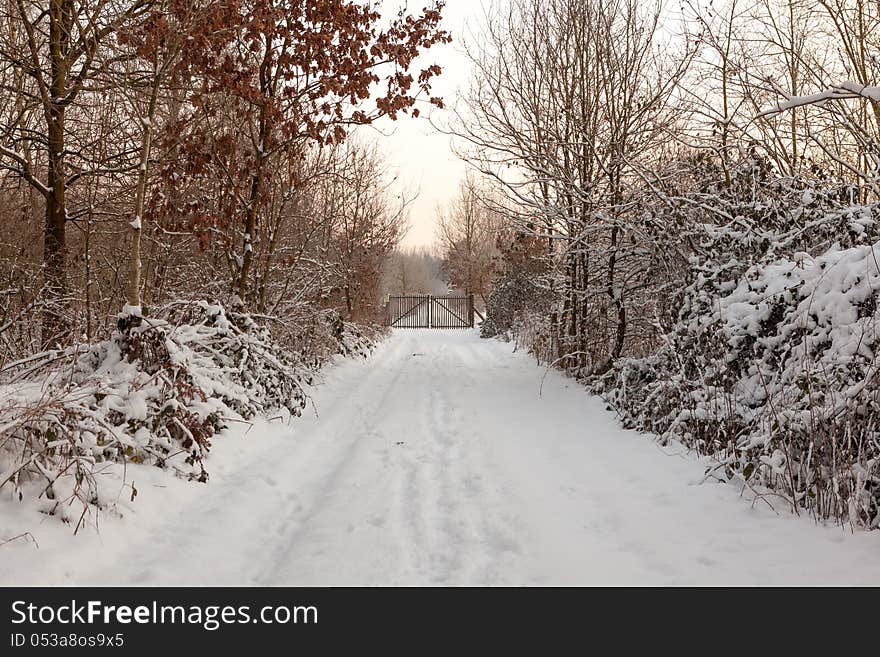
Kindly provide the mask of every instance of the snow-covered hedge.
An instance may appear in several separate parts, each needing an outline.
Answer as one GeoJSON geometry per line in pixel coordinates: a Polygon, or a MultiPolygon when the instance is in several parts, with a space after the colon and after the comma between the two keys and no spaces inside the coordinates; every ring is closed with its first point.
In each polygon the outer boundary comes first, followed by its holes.
{"type": "MultiPolygon", "coordinates": [[[[118,479],[113,491],[99,484],[103,475],[119,464],[152,464],[170,470],[183,477],[204,482],[209,478],[204,464],[214,436],[230,422],[282,408],[297,416],[308,401],[303,389],[324,359],[296,349],[283,348],[266,328],[247,315],[227,312],[221,307],[203,302],[171,305],[162,319],[120,315],[120,332],[113,338],[88,347],[41,353],[5,367],[0,384],[0,491],[7,490],[17,499],[38,498],[41,511],[80,525],[93,509],[110,507],[119,492],[118,479]]],[[[367,353],[379,336],[327,315],[325,329],[331,337],[329,351],[346,354],[367,353]]]]}
{"type": "Polygon", "coordinates": [[[785,498],[795,510],[805,509],[819,517],[871,527],[880,526],[880,334],[878,308],[880,294],[880,244],[877,240],[878,206],[857,206],[813,212],[819,216],[805,220],[803,214],[818,206],[814,198],[804,193],[796,218],[783,230],[741,215],[727,226],[700,226],[695,255],[690,259],[689,280],[680,297],[669,301],[679,309],[676,323],[662,337],[662,346],[648,358],[618,360],[613,369],[591,383],[618,411],[626,425],[677,440],[719,461],[715,474],[785,498]]]}
{"type": "Polygon", "coordinates": [[[533,327],[534,318],[544,316],[549,305],[546,290],[542,287],[538,278],[533,272],[527,271],[502,272],[486,300],[486,319],[481,325],[481,338],[498,337],[505,340],[518,335],[518,328],[526,326],[533,327]]]}

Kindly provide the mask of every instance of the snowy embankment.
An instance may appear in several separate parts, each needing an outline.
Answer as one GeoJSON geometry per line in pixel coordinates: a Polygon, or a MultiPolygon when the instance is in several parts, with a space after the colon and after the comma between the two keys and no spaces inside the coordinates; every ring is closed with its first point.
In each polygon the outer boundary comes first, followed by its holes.
{"type": "Polygon", "coordinates": [[[252,425],[237,424],[215,440],[208,484],[181,482],[145,465],[128,472],[140,492],[134,502],[125,502],[125,518],[103,515],[98,527],[72,537],[70,528],[52,518],[36,519],[5,496],[0,506],[0,526],[6,536],[28,530],[41,547],[21,539],[0,547],[0,583],[7,584],[660,584],[707,583],[730,584],[880,584],[880,534],[818,526],[769,499],[750,502],[735,485],[703,482],[708,461],[690,456],[676,442],[662,448],[645,435],[621,429],[599,398],[587,396],[579,384],[553,371],[546,372],[508,344],[483,340],[471,331],[398,331],[367,361],[345,360],[323,371],[323,383],[310,391],[316,404],[291,422],[259,420],[252,425]]]}
{"type": "Polygon", "coordinates": [[[623,360],[592,386],[620,411],[626,425],[679,441],[716,459],[719,476],[777,495],[782,504],[823,519],[875,529],[880,526],[880,385],[880,244],[865,244],[843,249],[836,246],[815,257],[803,251],[747,266],[731,259],[725,265],[695,264],[691,284],[684,290],[679,317],[657,352],[648,358],[623,360]]]}

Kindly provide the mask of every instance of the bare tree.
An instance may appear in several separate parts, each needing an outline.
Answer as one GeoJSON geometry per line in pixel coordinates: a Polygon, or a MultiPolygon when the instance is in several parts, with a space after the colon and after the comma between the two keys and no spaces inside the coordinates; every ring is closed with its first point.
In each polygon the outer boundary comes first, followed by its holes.
{"type": "Polygon", "coordinates": [[[4,23],[16,22],[17,27],[0,46],[0,58],[16,72],[12,76],[21,81],[18,93],[25,101],[14,120],[0,127],[0,165],[23,179],[41,195],[45,209],[43,268],[47,301],[42,324],[44,345],[65,338],[70,329],[67,271],[67,222],[74,219],[67,209],[67,193],[70,186],[86,178],[99,175],[107,164],[95,161],[89,152],[94,145],[86,135],[73,140],[67,118],[88,95],[89,85],[106,65],[101,48],[107,39],[130,21],[142,15],[150,5],[149,0],[133,0],[123,3],[101,0],[85,3],[68,0],[18,0],[5,6],[4,23]],[[21,120],[26,114],[35,120],[34,125],[24,125],[21,120]]]}
{"type": "Polygon", "coordinates": [[[622,354],[629,331],[628,296],[643,289],[645,280],[639,274],[655,254],[646,242],[639,215],[639,187],[645,170],[651,170],[668,131],[683,120],[675,92],[694,54],[688,43],[676,52],[660,28],[661,4],[645,6],[632,0],[605,2],[515,0],[488,13],[485,38],[470,48],[478,81],[467,95],[454,131],[468,144],[463,153],[483,175],[495,180],[507,195],[504,213],[515,230],[546,239],[555,272],[547,282],[548,293],[558,299],[549,320],[553,358],[567,357],[573,366],[603,370],[622,354]]]}
{"type": "Polygon", "coordinates": [[[490,289],[495,261],[498,255],[498,238],[506,226],[490,197],[493,190],[481,186],[470,173],[459,187],[459,195],[445,207],[437,207],[437,236],[444,254],[444,271],[451,285],[467,294],[476,294],[484,300],[490,289]]]}
{"type": "Polygon", "coordinates": [[[353,140],[335,148],[328,172],[320,179],[319,208],[325,238],[324,247],[336,273],[336,293],[342,296],[346,316],[353,319],[374,319],[369,315],[378,306],[379,288],[383,261],[395,248],[406,229],[407,211],[412,199],[402,193],[394,194],[392,190],[393,181],[375,146],[353,140]]]}

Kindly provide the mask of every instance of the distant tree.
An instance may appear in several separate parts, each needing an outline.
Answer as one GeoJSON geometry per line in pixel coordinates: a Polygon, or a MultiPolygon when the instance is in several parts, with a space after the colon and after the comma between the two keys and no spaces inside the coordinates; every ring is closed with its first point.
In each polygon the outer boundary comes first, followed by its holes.
{"type": "Polygon", "coordinates": [[[504,219],[490,204],[490,188],[480,185],[470,173],[460,185],[457,197],[445,207],[437,208],[437,236],[444,254],[443,272],[451,285],[467,294],[474,293],[484,300],[491,287],[499,234],[504,228],[504,219]]]}
{"type": "Polygon", "coordinates": [[[325,237],[324,248],[334,272],[333,289],[342,297],[345,316],[350,319],[369,320],[379,304],[381,271],[385,260],[397,245],[404,232],[409,200],[401,194],[392,194],[392,180],[375,145],[368,146],[355,140],[335,146],[326,176],[321,177],[316,202],[325,237]]]}
{"type": "Polygon", "coordinates": [[[405,295],[410,294],[422,295],[426,294],[439,295],[445,295],[448,291],[448,285],[443,279],[442,268],[443,260],[429,249],[423,248],[395,250],[388,258],[383,269],[383,294],[405,295]]]}

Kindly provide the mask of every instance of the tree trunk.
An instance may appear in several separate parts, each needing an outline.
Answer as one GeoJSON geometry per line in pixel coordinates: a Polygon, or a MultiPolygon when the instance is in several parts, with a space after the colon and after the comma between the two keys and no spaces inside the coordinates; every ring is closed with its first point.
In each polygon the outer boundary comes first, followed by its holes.
{"type": "Polygon", "coordinates": [[[137,182],[134,212],[134,218],[130,224],[131,230],[131,241],[127,301],[128,305],[139,310],[141,306],[141,240],[149,162],[151,153],[153,130],[152,123],[154,118],[160,81],[158,63],[154,61],[153,80],[147,114],[142,126],[142,143],[137,182]]]}
{"type": "Polygon", "coordinates": [[[65,111],[62,103],[67,93],[67,58],[73,9],[70,0],[52,0],[49,9],[51,80],[48,99],[44,108],[47,125],[48,184],[49,192],[46,198],[43,255],[46,301],[42,322],[42,343],[45,348],[66,340],[70,331],[70,324],[67,276],[66,211],[65,203],[66,175],[64,158],[65,148],[65,111]]]}
{"type": "MultiPolygon", "coordinates": [[[[258,151],[256,161],[256,169],[251,180],[251,187],[246,216],[244,241],[242,259],[237,288],[238,296],[242,303],[246,302],[248,290],[248,280],[253,259],[253,250],[256,237],[256,225],[266,159],[266,151],[269,134],[269,110],[264,99],[260,108],[259,121],[258,151]]],[[[270,80],[271,44],[267,42],[264,57],[259,70],[260,88],[263,94],[269,95],[271,90],[270,80]]]]}
{"type": "Polygon", "coordinates": [[[261,153],[258,158],[257,169],[252,178],[251,188],[245,223],[245,230],[242,259],[237,288],[238,297],[243,304],[247,296],[249,274],[253,258],[253,241],[255,237],[257,213],[261,186],[263,163],[263,157],[261,153]]]}
{"type": "MultiPolygon", "coordinates": [[[[42,345],[47,348],[59,341],[64,341],[70,330],[68,287],[66,270],[67,266],[65,192],[63,158],[64,141],[63,134],[63,119],[50,123],[49,136],[49,163],[48,182],[51,191],[46,199],[43,255],[46,301],[42,324],[42,345]]],[[[63,109],[59,113],[63,118],[63,109]]]]}
{"type": "Polygon", "coordinates": [[[616,264],[618,243],[620,239],[620,228],[617,224],[611,228],[611,238],[609,254],[607,281],[607,293],[617,311],[617,323],[614,342],[607,358],[597,370],[596,374],[603,374],[609,370],[621,355],[625,340],[627,317],[626,309],[623,299],[623,291],[615,289],[616,264]]]}

